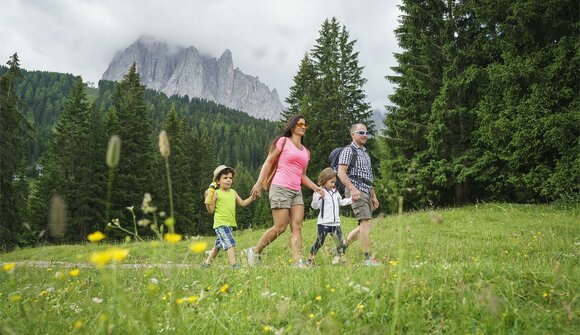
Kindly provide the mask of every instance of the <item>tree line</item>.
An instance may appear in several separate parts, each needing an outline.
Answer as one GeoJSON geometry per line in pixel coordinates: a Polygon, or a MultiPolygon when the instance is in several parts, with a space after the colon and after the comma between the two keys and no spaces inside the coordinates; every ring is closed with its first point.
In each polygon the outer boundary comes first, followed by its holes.
{"type": "Polygon", "coordinates": [[[383,186],[390,195],[405,194],[407,204],[415,208],[430,206],[445,206],[480,201],[545,202],[565,199],[580,200],[580,71],[579,5],[577,1],[544,0],[486,1],[430,1],[404,0],[400,7],[402,14],[399,25],[395,32],[402,51],[396,54],[397,65],[391,69],[396,73],[387,79],[397,85],[386,118],[385,155],[381,162],[380,172],[383,186]]]}
{"type": "MultiPolygon", "coordinates": [[[[249,193],[257,170],[265,157],[269,141],[278,130],[276,123],[258,119],[213,103],[187,97],[170,97],[144,88],[140,83],[140,77],[133,66],[120,83],[101,81],[98,90],[90,90],[79,77],[44,72],[32,74],[30,82],[22,84],[28,80],[27,72],[19,69],[17,53],[8,62],[12,67],[3,69],[3,85],[2,116],[10,116],[14,119],[2,120],[2,141],[12,139],[14,145],[2,145],[2,169],[3,175],[2,200],[2,249],[44,241],[47,237],[46,230],[52,196],[59,195],[66,202],[68,223],[64,241],[82,241],[89,232],[108,229],[105,221],[107,174],[105,155],[108,140],[113,134],[121,137],[121,159],[113,177],[109,218],[119,218],[122,224],[133,225],[133,217],[127,207],[133,207],[135,213],[139,213],[144,193],[150,193],[160,211],[169,211],[164,163],[156,152],[157,135],[161,129],[167,130],[171,143],[172,153],[170,157],[171,175],[175,196],[175,219],[181,233],[191,235],[209,233],[212,218],[206,213],[202,195],[209,183],[214,167],[223,163],[236,167],[238,174],[236,186],[241,193],[249,193]],[[68,94],[63,98],[25,92],[47,92],[45,88],[36,87],[34,83],[51,87],[60,87],[68,94]],[[56,116],[40,110],[47,106],[62,106],[54,112],[56,116]]],[[[240,213],[242,228],[257,224],[265,224],[269,217],[260,208],[265,207],[261,200],[255,203],[248,211],[240,213]]],[[[147,235],[147,229],[139,228],[147,235]]]]}

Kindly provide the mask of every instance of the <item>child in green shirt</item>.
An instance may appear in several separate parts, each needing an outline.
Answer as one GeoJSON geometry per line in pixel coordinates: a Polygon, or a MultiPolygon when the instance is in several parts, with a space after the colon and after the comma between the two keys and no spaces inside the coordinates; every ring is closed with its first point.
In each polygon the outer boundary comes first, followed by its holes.
{"type": "Polygon", "coordinates": [[[235,170],[224,165],[220,165],[215,169],[213,175],[217,190],[211,186],[208,190],[205,202],[208,213],[214,213],[214,221],[213,228],[217,234],[217,238],[213,247],[203,265],[208,267],[222,248],[227,252],[228,259],[233,269],[240,269],[236,260],[235,247],[236,244],[232,234],[232,228],[237,227],[236,220],[236,203],[243,207],[248,207],[255,199],[251,196],[244,200],[242,200],[235,190],[231,188],[235,174],[235,170]]]}

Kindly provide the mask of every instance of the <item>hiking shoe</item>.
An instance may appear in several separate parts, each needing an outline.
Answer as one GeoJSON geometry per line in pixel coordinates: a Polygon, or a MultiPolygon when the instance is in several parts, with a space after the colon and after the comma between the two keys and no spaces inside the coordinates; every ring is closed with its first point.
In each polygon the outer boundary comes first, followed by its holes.
{"type": "Polygon", "coordinates": [[[307,268],[307,265],[303,263],[302,259],[299,259],[299,261],[293,264],[295,265],[292,265],[296,268],[307,268]]]}
{"type": "Polygon", "coordinates": [[[336,265],[340,263],[341,261],[341,256],[339,255],[335,255],[332,260],[331,264],[334,265],[336,265]]]}
{"type": "Polygon", "coordinates": [[[259,263],[259,254],[256,254],[252,246],[246,250],[247,255],[248,265],[253,266],[259,263]]]}
{"type": "Polygon", "coordinates": [[[365,266],[377,266],[381,265],[381,263],[373,257],[367,259],[363,262],[365,266]]]}

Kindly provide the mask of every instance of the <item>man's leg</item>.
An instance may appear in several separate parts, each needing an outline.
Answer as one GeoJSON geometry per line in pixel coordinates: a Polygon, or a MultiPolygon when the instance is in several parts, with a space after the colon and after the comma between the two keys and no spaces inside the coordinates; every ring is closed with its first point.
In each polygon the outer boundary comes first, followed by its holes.
{"type": "Polygon", "coordinates": [[[359,235],[360,239],[361,249],[365,255],[367,257],[370,252],[371,243],[370,238],[370,233],[372,224],[371,223],[371,219],[367,219],[365,220],[360,220],[360,224],[358,228],[359,230],[359,235]]]}

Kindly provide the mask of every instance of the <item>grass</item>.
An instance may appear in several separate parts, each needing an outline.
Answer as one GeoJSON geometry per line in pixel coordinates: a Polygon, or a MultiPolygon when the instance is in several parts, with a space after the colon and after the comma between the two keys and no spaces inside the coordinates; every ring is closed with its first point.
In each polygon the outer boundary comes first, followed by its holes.
{"type": "MultiPolygon", "coordinates": [[[[114,246],[131,250],[123,264],[150,264],[149,268],[97,267],[84,264],[92,253],[109,248],[112,244],[63,245],[24,249],[0,255],[0,264],[18,263],[11,271],[0,270],[0,334],[54,334],[58,333],[103,334],[177,333],[182,334],[266,333],[289,334],[388,334],[392,329],[401,334],[580,334],[580,209],[563,209],[550,206],[498,204],[486,204],[439,211],[444,221],[432,220],[430,211],[374,219],[372,236],[373,252],[384,265],[371,268],[361,266],[362,256],[357,242],[348,249],[346,264],[330,266],[332,242],[328,241],[316,258],[314,268],[296,269],[290,265],[289,236],[288,231],[266,249],[261,267],[248,268],[242,258],[242,271],[231,271],[223,252],[210,269],[201,268],[204,254],[195,254],[188,250],[188,240],[174,245],[157,242],[134,242],[114,246]],[[45,261],[74,263],[28,264],[22,261],[45,261]],[[395,300],[397,282],[400,286],[400,295],[395,300]]],[[[263,230],[237,232],[238,251],[256,243],[263,230]]],[[[306,221],[303,230],[303,252],[305,257],[316,236],[316,221],[306,221]]],[[[356,225],[353,219],[343,218],[343,230],[345,234],[356,225]]],[[[204,242],[213,243],[213,237],[203,237],[204,242]]]]}

